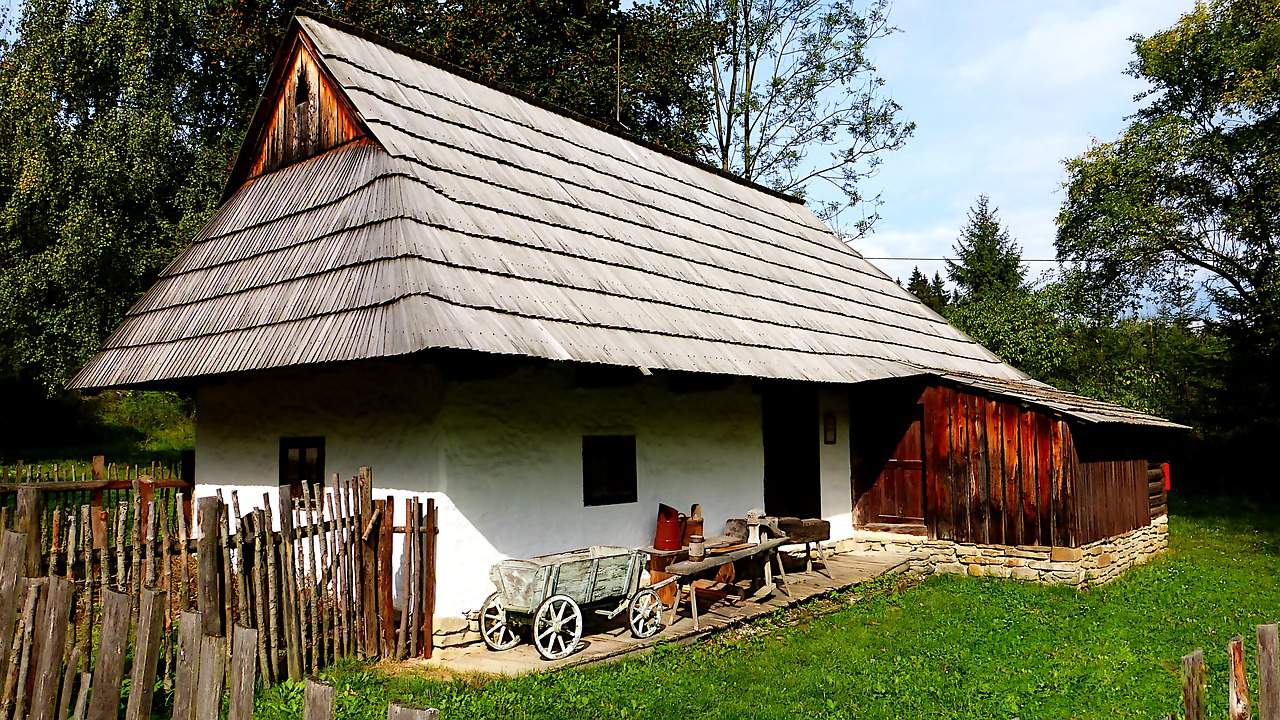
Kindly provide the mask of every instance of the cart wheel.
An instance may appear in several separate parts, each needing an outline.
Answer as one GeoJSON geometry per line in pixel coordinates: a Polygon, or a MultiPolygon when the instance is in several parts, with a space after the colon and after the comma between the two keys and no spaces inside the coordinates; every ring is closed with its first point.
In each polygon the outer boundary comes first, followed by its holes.
{"type": "Polygon", "coordinates": [[[487,598],[480,612],[480,628],[484,643],[491,649],[497,651],[507,650],[520,643],[520,637],[508,622],[505,607],[500,593],[495,592],[487,598]]]}
{"type": "Polygon", "coordinates": [[[556,660],[570,655],[575,649],[582,636],[583,617],[580,609],[573,599],[565,595],[553,595],[542,602],[535,611],[533,623],[533,641],[540,655],[546,660],[556,660]]]}
{"type": "Polygon", "coordinates": [[[631,600],[628,615],[629,626],[633,635],[637,638],[648,638],[657,633],[661,627],[663,606],[656,592],[650,589],[643,589],[631,600]]]}

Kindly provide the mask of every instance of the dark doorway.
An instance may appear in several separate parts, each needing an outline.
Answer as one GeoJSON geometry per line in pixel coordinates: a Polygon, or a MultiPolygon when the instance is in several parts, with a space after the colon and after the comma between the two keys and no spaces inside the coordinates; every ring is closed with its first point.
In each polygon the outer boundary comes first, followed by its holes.
{"type": "Polygon", "coordinates": [[[762,396],[763,416],[764,479],[765,512],[769,515],[784,517],[821,518],[820,472],[819,445],[821,441],[818,412],[818,393],[815,384],[780,382],[767,385],[762,396]]]}

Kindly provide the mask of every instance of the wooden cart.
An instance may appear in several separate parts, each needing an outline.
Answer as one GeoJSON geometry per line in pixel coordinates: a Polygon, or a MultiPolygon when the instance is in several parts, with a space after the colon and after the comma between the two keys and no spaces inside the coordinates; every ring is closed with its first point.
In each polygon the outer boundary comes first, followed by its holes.
{"type": "Polygon", "coordinates": [[[646,556],[642,551],[623,547],[594,546],[589,548],[527,559],[505,560],[493,566],[490,576],[498,590],[485,601],[480,614],[480,628],[484,643],[493,650],[507,650],[520,643],[523,628],[528,628],[535,647],[544,659],[553,660],[566,657],[574,652],[583,634],[584,611],[611,619],[626,611],[629,628],[636,638],[647,638],[660,631],[663,607],[653,587],[639,587],[646,556]]]}

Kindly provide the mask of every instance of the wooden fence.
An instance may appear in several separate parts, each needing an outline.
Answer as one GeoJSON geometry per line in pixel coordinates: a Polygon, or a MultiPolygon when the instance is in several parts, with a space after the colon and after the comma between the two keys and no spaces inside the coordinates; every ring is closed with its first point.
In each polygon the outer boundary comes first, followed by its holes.
{"type": "MultiPolygon", "coordinates": [[[[118,653],[122,659],[134,619],[134,665],[154,632],[157,686],[178,699],[184,661],[181,625],[198,616],[203,636],[222,638],[226,682],[231,683],[230,668],[243,651],[254,665],[254,681],[267,685],[286,677],[299,680],[345,655],[373,658],[429,657],[431,653],[437,511],[432,500],[405,499],[402,524],[397,526],[394,499],[374,499],[371,469],[343,483],[335,475],[323,490],[304,485],[302,498],[293,498],[287,486],[262,495],[261,506],[241,511],[239,495],[198,498],[192,508],[190,487],[168,469],[116,469],[96,458],[89,479],[56,475],[0,485],[0,517],[6,530],[0,554],[0,698],[7,710],[0,720],[22,720],[35,710],[36,678],[48,676],[31,656],[60,678],[65,664],[71,686],[78,665],[95,669],[118,653]],[[50,623],[59,625],[58,635],[47,638],[37,630],[50,623]],[[156,613],[154,625],[141,625],[150,613],[156,613]],[[120,620],[120,602],[129,610],[120,620]],[[393,557],[398,533],[400,553],[393,557]]],[[[44,720],[51,714],[30,714],[44,720]]]]}
{"type": "MultiPolygon", "coordinates": [[[[1277,623],[1256,626],[1257,649],[1256,664],[1258,687],[1258,720],[1280,720],[1280,662],[1278,658],[1278,644],[1277,623]]],[[[1228,717],[1232,720],[1248,720],[1253,717],[1243,636],[1236,636],[1227,643],[1228,667],[1228,717]]],[[[1183,706],[1185,720],[1204,720],[1208,717],[1206,696],[1207,678],[1203,649],[1198,649],[1181,658],[1183,706]]],[[[1165,720],[1173,720],[1175,714],[1169,714],[1165,720]]]]}

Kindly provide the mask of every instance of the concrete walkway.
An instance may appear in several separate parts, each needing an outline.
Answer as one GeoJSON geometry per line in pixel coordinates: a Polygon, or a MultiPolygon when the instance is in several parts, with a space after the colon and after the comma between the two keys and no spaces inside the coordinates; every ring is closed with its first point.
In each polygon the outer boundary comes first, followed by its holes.
{"type": "Polygon", "coordinates": [[[610,661],[645,652],[661,640],[686,642],[798,603],[833,590],[841,590],[885,574],[901,572],[906,568],[906,555],[879,552],[829,555],[831,579],[817,571],[787,573],[790,597],[777,592],[758,603],[746,600],[733,605],[723,601],[704,608],[704,596],[700,593],[700,630],[694,630],[688,601],[681,603],[679,618],[672,622],[669,609],[664,615],[665,628],[653,637],[644,640],[633,638],[621,619],[589,626],[575,654],[557,661],[544,661],[528,641],[503,653],[491,651],[482,643],[436,650],[432,659],[425,663],[451,672],[514,675],[610,661]]]}

